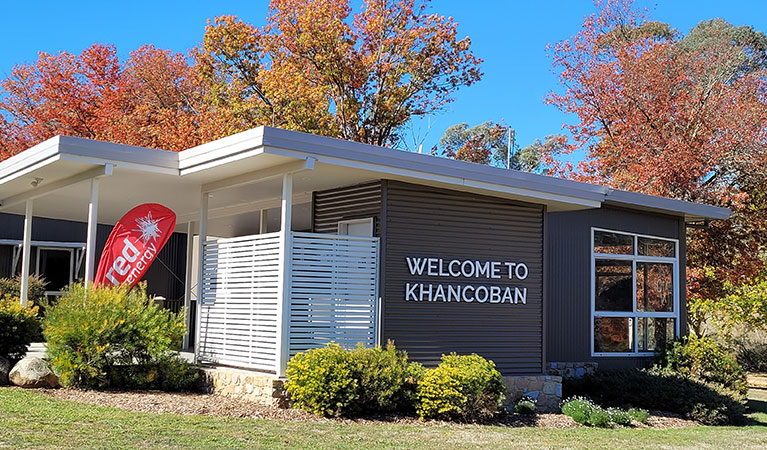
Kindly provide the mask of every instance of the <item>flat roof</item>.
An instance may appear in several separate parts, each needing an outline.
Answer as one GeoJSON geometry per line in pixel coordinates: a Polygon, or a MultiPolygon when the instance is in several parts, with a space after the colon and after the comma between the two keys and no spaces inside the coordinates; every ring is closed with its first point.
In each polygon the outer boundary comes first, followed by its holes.
{"type": "Polygon", "coordinates": [[[510,199],[545,204],[551,212],[603,207],[610,205],[685,217],[689,221],[728,218],[731,212],[725,208],[611,189],[604,186],[572,181],[549,176],[472,163],[275,128],[263,126],[179,152],[173,152],[65,136],[54,137],[0,163],[0,209],[9,210],[7,200],[31,195],[38,186],[32,180],[42,178],[45,184],[64,182],[97,167],[109,165],[124,182],[115,184],[114,200],[122,202],[118,193],[125,193],[126,187],[136,185],[136,195],[150,196],[157,191],[158,201],[176,202],[177,214],[189,214],[193,205],[199,202],[200,188],[207,184],[309,158],[316,162],[315,178],[328,178],[327,183],[315,181],[302,185],[306,190],[319,189],[372,179],[394,179],[510,199]],[[189,197],[185,202],[177,198],[182,194],[189,197]],[[129,180],[142,180],[141,187],[129,180]]]}

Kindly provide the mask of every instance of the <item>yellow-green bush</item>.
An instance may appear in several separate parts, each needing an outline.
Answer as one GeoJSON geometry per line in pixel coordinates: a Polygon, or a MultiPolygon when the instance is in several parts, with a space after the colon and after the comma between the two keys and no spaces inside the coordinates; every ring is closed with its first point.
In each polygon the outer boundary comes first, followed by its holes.
{"type": "Polygon", "coordinates": [[[147,379],[155,368],[180,345],[185,329],[182,314],[174,314],[160,308],[147,296],[144,285],[139,285],[130,291],[128,287],[85,287],[80,283],[69,287],[57,304],[49,309],[44,320],[44,335],[48,344],[48,354],[63,386],[89,388],[126,387],[157,387],[147,379]],[[122,371],[137,379],[126,379],[122,371]]]}
{"type": "Polygon", "coordinates": [[[38,310],[37,306],[29,307],[21,307],[19,298],[8,295],[0,296],[0,355],[13,363],[23,358],[26,353],[28,345],[39,335],[40,324],[37,318],[38,310]]]}
{"type": "MultiPolygon", "coordinates": [[[[47,282],[40,277],[34,275],[29,277],[28,294],[29,301],[35,305],[39,305],[45,300],[45,289],[47,282]]],[[[12,278],[0,278],[0,298],[7,296],[16,297],[20,296],[20,290],[21,278],[17,276],[12,278]]]]}
{"type": "Polygon", "coordinates": [[[327,416],[351,416],[366,413],[382,413],[413,410],[413,404],[417,382],[423,371],[421,364],[409,362],[405,353],[396,350],[393,344],[389,343],[386,348],[366,348],[359,346],[354,350],[346,350],[332,342],[323,348],[312,349],[294,356],[288,363],[286,388],[295,407],[315,414],[327,416]]]}
{"type": "Polygon", "coordinates": [[[468,355],[442,355],[442,362],[435,368],[427,371],[418,386],[417,394],[419,401],[417,412],[421,419],[436,419],[475,421],[489,419],[498,412],[506,391],[501,375],[496,369],[494,363],[476,354],[468,355]]]}
{"type": "Polygon", "coordinates": [[[660,365],[665,368],[689,377],[711,383],[717,383],[728,389],[745,395],[747,391],[747,382],[745,373],[736,358],[715,341],[708,337],[688,336],[681,340],[671,343],[660,356],[660,365]]]}

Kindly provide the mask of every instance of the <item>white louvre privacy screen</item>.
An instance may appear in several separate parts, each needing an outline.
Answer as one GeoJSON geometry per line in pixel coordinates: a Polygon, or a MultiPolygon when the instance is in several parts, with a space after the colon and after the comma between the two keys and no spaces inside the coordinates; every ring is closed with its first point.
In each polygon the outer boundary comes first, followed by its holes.
{"type": "Polygon", "coordinates": [[[291,357],[298,352],[323,346],[332,341],[346,347],[352,347],[360,343],[370,347],[377,343],[378,303],[378,268],[379,238],[294,232],[292,239],[289,333],[289,353],[291,357]]]}
{"type": "Polygon", "coordinates": [[[259,235],[220,239],[206,241],[204,250],[203,291],[201,308],[198,357],[200,361],[273,372],[279,356],[278,333],[279,317],[278,310],[282,303],[279,293],[279,261],[280,239],[279,232],[259,235]]]}

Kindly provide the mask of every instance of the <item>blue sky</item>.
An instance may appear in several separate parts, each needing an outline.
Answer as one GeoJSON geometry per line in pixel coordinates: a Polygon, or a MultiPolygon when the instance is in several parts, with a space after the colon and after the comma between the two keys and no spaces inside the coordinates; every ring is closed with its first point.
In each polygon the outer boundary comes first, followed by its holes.
{"type": "MultiPolygon", "coordinates": [[[[521,2],[496,1],[434,0],[431,7],[434,12],[453,17],[459,24],[459,34],[470,36],[474,53],[485,61],[482,66],[484,78],[474,86],[459,90],[445,112],[430,118],[431,128],[427,135],[427,120],[414,124],[416,135],[425,136],[424,147],[428,149],[437,142],[446,128],[454,123],[467,122],[472,125],[488,120],[503,121],[517,130],[518,143],[523,146],[546,135],[560,132],[563,123],[574,121],[542,101],[547,92],[558,87],[545,51],[546,44],[567,38],[577,32],[584,17],[595,11],[591,0],[521,2]]],[[[263,24],[269,1],[150,1],[136,0],[120,2],[92,1],[5,1],[0,5],[0,16],[5,19],[0,30],[0,77],[6,78],[14,64],[35,61],[38,51],[54,53],[64,50],[77,53],[94,42],[116,44],[121,57],[146,43],[173,50],[183,52],[200,42],[207,18],[223,14],[234,14],[256,25],[263,24]]],[[[654,2],[639,0],[639,5],[649,8],[654,19],[666,22],[685,33],[702,20],[720,17],[736,25],[750,25],[760,31],[767,31],[767,1],[661,0],[654,2]]]]}

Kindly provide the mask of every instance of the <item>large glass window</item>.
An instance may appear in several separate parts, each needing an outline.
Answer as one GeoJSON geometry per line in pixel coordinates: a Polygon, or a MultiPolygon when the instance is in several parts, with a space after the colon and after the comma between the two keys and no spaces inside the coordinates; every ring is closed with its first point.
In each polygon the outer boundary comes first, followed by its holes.
{"type": "Polygon", "coordinates": [[[673,339],[678,332],[678,241],[609,230],[593,229],[592,252],[592,278],[593,288],[592,319],[593,335],[592,347],[594,356],[624,355],[646,355],[660,350],[666,342],[673,339]]]}

